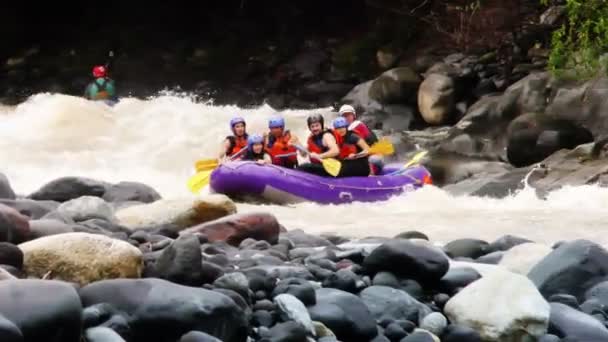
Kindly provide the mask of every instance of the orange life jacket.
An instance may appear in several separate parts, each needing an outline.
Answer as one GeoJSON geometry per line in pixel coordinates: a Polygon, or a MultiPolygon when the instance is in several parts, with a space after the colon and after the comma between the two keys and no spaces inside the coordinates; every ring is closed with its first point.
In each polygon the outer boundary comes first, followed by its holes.
{"type": "Polygon", "coordinates": [[[289,141],[291,138],[290,130],[286,130],[282,136],[278,138],[271,134],[268,135],[268,141],[266,145],[266,149],[267,153],[271,156],[273,164],[288,167],[294,167],[297,163],[297,155],[282,158],[278,158],[275,156],[291,153],[295,153],[296,151],[295,147],[289,145],[289,141]]]}
{"type": "Polygon", "coordinates": [[[342,160],[347,158],[349,155],[357,153],[359,149],[357,145],[352,143],[347,142],[350,137],[351,132],[347,132],[346,136],[340,136],[335,130],[333,133],[340,151],[338,159],[342,160]]]}
{"type": "MultiPolygon", "coordinates": [[[[336,140],[337,145],[340,151],[338,158],[343,159],[349,156],[350,154],[357,153],[359,149],[356,144],[346,143],[348,139],[350,132],[345,135],[344,137],[339,135],[338,133],[332,130],[325,130],[323,133],[316,136],[310,135],[307,143],[309,152],[318,153],[318,154],[326,152],[329,148],[323,145],[323,141],[322,140],[325,133],[331,133],[336,140]]],[[[315,159],[310,161],[314,163],[319,163],[315,159]]]]}
{"type": "Polygon", "coordinates": [[[247,147],[247,140],[248,136],[246,133],[245,135],[241,137],[232,136],[228,136],[227,135],[226,140],[227,138],[230,144],[226,151],[226,156],[230,157],[242,150],[243,148],[247,147]]]}

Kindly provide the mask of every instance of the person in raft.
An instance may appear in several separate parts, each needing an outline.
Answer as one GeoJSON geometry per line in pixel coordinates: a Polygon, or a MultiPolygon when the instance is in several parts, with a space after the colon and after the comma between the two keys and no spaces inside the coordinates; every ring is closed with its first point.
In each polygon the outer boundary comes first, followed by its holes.
{"type": "MultiPolygon", "coordinates": [[[[355,109],[350,105],[345,104],[340,107],[339,111],[339,115],[345,118],[349,125],[348,130],[353,132],[365,140],[368,145],[371,146],[378,141],[378,137],[375,134],[366,124],[359,120],[357,120],[357,114],[355,109]]],[[[373,155],[369,157],[371,175],[377,175],[381,173],[384,163],[382,156],[378,155],[373,155]]]]}
{"type": "Polygon", "coordinates": [[[245,151],[242,160],[255,161],[260,164],[271,164],[272,162],[271,156],[265,151],[264,144],[264,136],[257,134],[253,134],[248,137],[247,142],[247,151],[245,151]]]}
{"type": "Polygon", "coordinates": [[[325,158],[339,158],[342,162],[340,174],[336,177],[368,176],[370,172],[367,155],[368,146],[365,141],[353,133],[349,133],[347,129],[348,123],[342,118],[336,119],[333,131],[324,128],[324,117],[320,114],[313,114],[307,118],[308,127],[311,133],[307,141],[307,146],[310,153],[310,163],[300,165],[297,169],[306,172],[322,176],[330,176],[325,170],[320,161],[325,158]]]}
{"type": "Polygon", "coordinates": [[[247,146],[248,142],[248,135],[246,131],[246,123],[243,117],[235,117],[230,120],[230,127],[232,131],[233,135],[227,136],[222,145],[218,159],[221,162],[228,158],[232,158],[236,155],[240,153],[247,146]]]}
{"type": "Polygon", "coordinates": [[[101,65],[93,68],[92,72],[94,79],[91,83],[88,84],[85,90],[84,97],[90,100],[103,100],[108,101],[117,102],[117,99],[114,81],[108,77],[108,67],[101,65]]]}
{"type": "Polygon", "coordinates": [[[292,169],[296,167],[298,163],[296,152],[296,148],[291,145],[292,141],[292,136],[289,130],[285,130],[285,120],[281,117],[277,116],[270,118],[268,126],[269,128],[269,132],[266,136],[265,143],[267,153],[272,157],[272,164],[292,169]]]}

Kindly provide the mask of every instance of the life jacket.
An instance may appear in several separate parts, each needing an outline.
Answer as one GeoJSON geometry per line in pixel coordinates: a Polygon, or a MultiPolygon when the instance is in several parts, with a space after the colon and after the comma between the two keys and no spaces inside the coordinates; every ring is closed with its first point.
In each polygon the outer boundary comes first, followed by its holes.
{"type": "MultiPolygon", "coordinates": [[[[310,134],[307,140],[307,147],[309,152],[314,153],[320,154],[325,152],[329,150],[329,148],[323,144],[323,136],[327,133],[333,134],[332,130],[328,130],[323,130],[320,134],[316,135],[310,134]]],[[[320,162],[314,158],[309,161],[312,163],[319,164],[320,162]]]]}
{"type": "Polygon", "coordinates": [[[247,141],[248,135],[245,133],[243,137],[229,136],[225,137],[229,141],[229,145],[225,152],[226,156],[228,157],[232,156],[240,151],[244,148],[247,147],[247,141]]]}
{"type": "Polygon", "coordinates": [[[349,125],[348,130],[353,132],[357,134],[359,136],[366,141],[367,144],[371,146],[372,145],[377,142],[378,142],[378,138],[377,137],[373,132],[373,131],[368,128],[367,125],[362,122],[358,120],[355,120],[349,125]]]}
{"type": "Polygon", "coordinates": [[[97,89],[97,90],[94,94],[92,99],[95,100],[102,100],[109,99],[113,96],[110,93],[110,89],[108,88],[109,82],[110,81],[106,78],[97,78],[93,83],[93,84],[97,89]],[[98,80],[102,80],[99,83],[98,80]]]}
{"type": "Polygon", "coordinates": [[[290,130],[286,130],[283,135],[277,139],[274,135],[270,134],[268,136],[266,148],[267,153],[271,156],[273,164],[288,167],[294,167],[297,163],[297,155],[290,156],[288,157],[278,158],[275,156],[291,153],[295,153],[296,151],[295,147],[289,145],[289,141],[291,138],[290,130]]]}
{"type": "Polygon", "coordinates": [[[340,151],[338,158],[342,160],[346,159],[349,155],[354,154],[362,151],[357,144],[356,146],[356,142],[358,139],[358,135],[356,141],[355,137],[351,131],[347,131],[346,136],[340,136],[337,132],[333,132],[337,144],[340,151]]]}

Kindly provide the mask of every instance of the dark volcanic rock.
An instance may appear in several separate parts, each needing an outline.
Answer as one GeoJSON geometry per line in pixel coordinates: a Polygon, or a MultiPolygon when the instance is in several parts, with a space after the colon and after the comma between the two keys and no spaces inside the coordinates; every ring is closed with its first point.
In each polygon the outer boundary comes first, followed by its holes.
{"type": "Polygon", "coordinates": [[[188,332],[194,330],[202,331],[217,337],[226,342],[241,342],[246,339],[248,318],[232,299],[222,294],[204,289],[177,285],[161,279],[140,279],[136,280],[118,279],[97,282],[86,286],[80,290],[82,301],[85,306],[101,303],[108,303],[131,316],[131,326],[134,340],[153,340],[161,342],[175,341],[188,332]]]}
{"type": "Polygon", "coordinates": [[[4,242],[0,242],[0,264],[5,265],[9,265],[14,267],[18,269],[21,269],[23,265],[23,261],[24,257],[23,252],[17,246],[10,243],[4,242]]]}
{"type": "Polygon", "coordinates": [[[79,177],[62,177],[46,184],[38,190],[27,197],[36,200],[51,200],[61,202],[63,202],[83,196],[93,196],[102,197],[104,194],[108,185],[107,183],[92,179],[79,177]]]}
{"type": "Polygon", "coordinates": [[[199,331],[192,331],[188,333],[187,333],[182,336],[178,342],[223,342],[215,337],[199,331]]]}
{"type": "Polygon", "coordinates": [[[439,283],[440,290],[450,295],[455,294],[459,288],[464,288],[469,284],[482,277],[476,270],[470,267],[451,267],[447,273],[442,278],[439,283]]]}
{"type": "Polygon", "coordinates": [[[417,322],[432,311],[429,308],[404,291],[384,286],[372,286],[363,290],[359,295],[370,311],[377,320],[383,317],[390,317],[395,320],[408,320],[413,322],[417,322]]]}
{"type": "Polygon", "coordinates": [[[202,254],[200,248],[200,244],[197,237],[193,235],[188,235],[179,237],[175,240],[166,248],[162,252],[159,258],[156,260],[155,269],[159,277],[179,284],[191,286],[199,286],[203,284],[202,269],[202,254]]]}
{"type": "Polygon", "coordinates": [[[25,216],[28,216],[32,219],[39,219],[57,208],[61,203],[54,201],[39,201],[28,199],[18,199],[14,200],[4,199],[0,199],[0,203],[4,204],[15,209],[25,216]]]}
{"type": "Polygon", "coordinates": [[[289,278],[280,281],[276,286],[272,293],[272,297],[285,293],[290,294],[299,299],[304,304],[308,306],[316,304],[316,297],[314,288],[311,283],[305,280],[296,278],[289,278]]]}
{"type": "Polygon", "coordinates": [[[505,251],[517,245],[533,241],[527,239],[511,235],[504,235],[491,243],[488,247],[488,252],[505,251]]]}
{"type": "Polygon", "coordinates": [[[480,337],[479,333],[470,327],[462,325],[450,324],[445,330],[441,338],[441,342],[482,342],[481,335],[480,337]]]}
{"type": "Polygon", "coordinates": [[[363,267],[367,273],[375,274],[380,271],[389,271],[397,275],[416,280],[422,283],[433,283],[439,280],[448,271],[449,265],[448,258],[439,250],[431,246],[419,244],[403,239],[388,242],[383,244],[377,248],[364,260],[363,267]]]}
{"type": "Polygon", "coordinates": [[[23,342],[23,335],[20,330],[15,324],[4,317],[4,316],[0,315],[0,341],[7,342],[23,342]]]}
{"type": "Polygon", "coordinates": [[[444,250],[448,256],[452,258],[461,257],[466,257],[475,259],[487,253],[488,248],[489,244],[485,241],[476,239],[467,239],[460,239],[452,241],[448,243],[444,246],[444,250]]]}
{"type": "Polygon", "coordinates": [[[548,332],[558,336],[572,339],[574,341],[608,341],[608,329],[599,321],[593,317],[572,308],[564,304],[558,303],[550,303],[551,309],[548,332]]]}
{"type": "Polygon", "coordinates": [[[147,185],[135,182],[120,182],[120,183],[108,186],[102,198],[108,202],[122,202],[135,201],[145,203],[150,203],[162,198],[154,189],[147,185]]]}
{"type": "Polygon", "coordinates": [[[6,241],[14,243],[18,243],[26,241],[28,239],[30,232],[29,218],[23,215],[16,210],[3,204],[0,204],[0,241],[6,241]]]}

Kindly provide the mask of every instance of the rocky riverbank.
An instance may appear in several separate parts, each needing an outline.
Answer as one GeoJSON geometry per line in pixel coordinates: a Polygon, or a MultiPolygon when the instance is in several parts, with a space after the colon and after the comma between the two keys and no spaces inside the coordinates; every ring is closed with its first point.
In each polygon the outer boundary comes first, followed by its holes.
{"type": "Polygon", "coordinates": [[[551,246],[508,235],[488,243],[474,238],[454,240],[440,247],[429,241],[423,231],[407,231],[391,238],[372,237],[354,240],[347,236],[316,236],[282,226],[274,216],[261,212],[237,214],[235,204],[223,195],[210,195],[199,199],[165,200],[146,184],[127,182],[112,184],[91,179],[68,177],[53,181],[28,196],[16,195],[6,177],[0,177],[0,295],[0,340],[5,341],[276,341],[408,341],[608,341],[607,281],[608,250],[590,240],[559,241],[551,246]]]}

